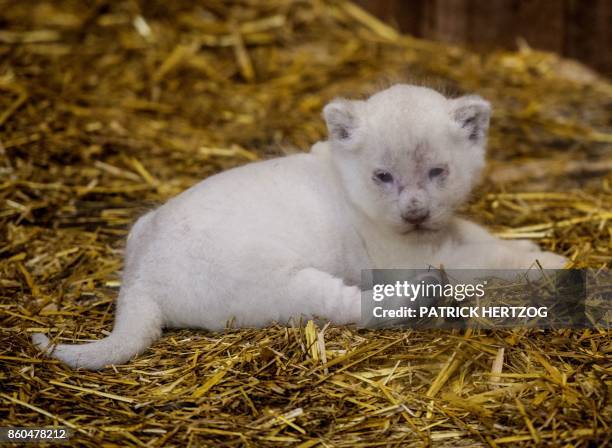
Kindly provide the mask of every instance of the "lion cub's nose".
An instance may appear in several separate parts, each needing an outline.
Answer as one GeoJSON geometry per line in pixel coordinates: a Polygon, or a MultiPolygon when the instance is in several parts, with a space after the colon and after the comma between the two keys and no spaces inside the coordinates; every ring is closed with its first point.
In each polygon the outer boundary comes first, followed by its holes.
{"type": "Polygon", "coordinates": [[[429,211],[425,211],[427,212],[409,213],[403,213],[402,215],[402,219],[406,222],[416,225],[421,224],[428,218],[430,214],[429,211]]]}

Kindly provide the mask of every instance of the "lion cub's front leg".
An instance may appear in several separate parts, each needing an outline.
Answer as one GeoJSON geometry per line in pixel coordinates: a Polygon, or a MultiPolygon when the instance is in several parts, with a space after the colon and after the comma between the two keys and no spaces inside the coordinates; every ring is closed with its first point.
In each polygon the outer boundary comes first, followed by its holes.
{"type": "Polygon", "coordinates": [[[446,266],[453,267],[500,269],[527,269],[537,266],[536,259],[544,269],[562,269],[569,260],[565,257],[551,252],[543,251],[534,243],[528,240],[503,240],[495,237],[482,227],[476,224],[463,220],[458,219],[454,224],[454,244],[446,250],[446,266]]]}

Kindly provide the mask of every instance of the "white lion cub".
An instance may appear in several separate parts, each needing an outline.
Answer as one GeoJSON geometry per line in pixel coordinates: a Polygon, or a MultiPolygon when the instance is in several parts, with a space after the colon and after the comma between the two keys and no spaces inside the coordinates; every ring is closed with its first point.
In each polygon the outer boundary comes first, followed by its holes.
{"type": "Polygon", "coordinates": [[[362,101],[334,100],[323,109],[330,139],[315,144],[310,153],[282,157],[236,168],[206,179],[139,219],[128,237],[122,286],[118,299],[114,329],[109,337],[89,344],[49,346],[49,339],[40,333],[33,336],[34,344],[71,366],[98,370],[106,365],[126,362],[159,338],[163,327],[190,327],[220,330],[231,317],[238,326],[264,326],[274,321],[286,322],[293,316],[319,316],[340,324],[359,322],[361,292],[358,286],[362,268],[423,268],[442,265],[448,268],[529,268],[537,258],[545,268],[561,268],[566,259],[552,253],[542,252],[532,243],[502,241],[489,234],[484,228],[453,216],[454,210],[465,201],[484,164],[485,145],[490,113],[489,103],[476,95],[449,99],[430,89],[408,85],[396,85],[362,101]]]}

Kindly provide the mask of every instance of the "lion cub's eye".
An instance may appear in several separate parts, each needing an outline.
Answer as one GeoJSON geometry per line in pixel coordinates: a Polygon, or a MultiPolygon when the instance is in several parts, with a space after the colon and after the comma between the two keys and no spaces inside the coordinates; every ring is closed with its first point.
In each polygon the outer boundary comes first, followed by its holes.
{"type": "Polygon", "coordinates": [[[378,171],[374,173],[374,178],[378,181],[384,183],[390,183],[393,181],[393,177],[390,172],[384,171],[378,171]]]}
{"type": "Polygon", "coordinates": [[[429,172],[429,178],[432,179],[440,176],[445,173],[445,169],[444,168],[436,167],[437,168],[432,168],[429,172]]]}

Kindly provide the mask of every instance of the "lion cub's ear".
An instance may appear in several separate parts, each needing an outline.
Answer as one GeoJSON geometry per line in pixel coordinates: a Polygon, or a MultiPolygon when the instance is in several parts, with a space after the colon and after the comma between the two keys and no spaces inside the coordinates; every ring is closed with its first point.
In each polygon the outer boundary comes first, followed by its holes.
{"type": "Polygon", "coordinates": [[[330,140],[341,142],[347,142],[353,137],[355,132],[359,125],[358,108],[360,101],[355,101],[339,98],[333,100],[324,107],[323,111],[323,115],[326,122],[330,140]]]}
{"type": "Polygon", "coordinates": [[[450,100],[451,106],[451,116],[460,128],[464,129],[467,137],[471,142],[478,143],[483,142],[486,137],[489,125],[491,110],[490,103],[479,96],[475,95],[469,95],[450,100]]]}

